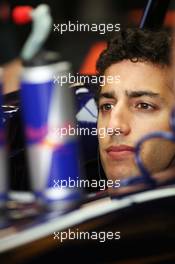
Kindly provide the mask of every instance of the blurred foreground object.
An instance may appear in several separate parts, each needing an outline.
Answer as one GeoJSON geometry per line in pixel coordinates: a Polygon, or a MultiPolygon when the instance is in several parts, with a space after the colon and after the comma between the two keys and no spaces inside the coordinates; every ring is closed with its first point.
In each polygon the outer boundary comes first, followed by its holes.
{"type": "Polygon", "coordinates": [[[22,115],[24,123],[24,128],[29,166],[29,171],[31,183],[31,190],[35,193],[37,200],[45,205],[53,205],[59,208],[64,209],[75,203],[79,202],[81,197],[79,188],[76,187],[80,176],[79,163],[79,154],[78,143],[76,135],[69,134],[69,126],[76,127],[75,122],[75,112],[72,94],[70,89],[67,83],[60,83],[56,81],[58,78],[67,77],[71,70],[69,62],[60,61],[57,53],[43,53],[40,59],[36,58],[27,62],[22,74],[21,87],[21,97],[22,115]],[[69,178],[74,184],[74,186],[69,186],[69,178]],[[62,187],[62,180],[66,183],[62,187]]]}

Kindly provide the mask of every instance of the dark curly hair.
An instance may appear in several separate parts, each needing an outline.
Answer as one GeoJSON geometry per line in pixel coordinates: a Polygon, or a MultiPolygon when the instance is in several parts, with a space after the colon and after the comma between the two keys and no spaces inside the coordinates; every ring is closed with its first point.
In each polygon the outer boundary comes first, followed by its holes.
{"type": "Polygon", "coordinates": [[[96,67],[97,71],[101,76],[107,68],[113,64],[121,61],[125,59],[129,59],[133,62],[145,62],[147,61],[157,65],[164,66],[169,66],[171,63],[170,57],[171,51],[171,46],[172,38],[170,33],[165,30],[153,31],[146,29],[130,28],[126,28],[128,29],[123,29],[114,36],[108,43],[107,48],[102,52],[97,61],[96,67]]]}

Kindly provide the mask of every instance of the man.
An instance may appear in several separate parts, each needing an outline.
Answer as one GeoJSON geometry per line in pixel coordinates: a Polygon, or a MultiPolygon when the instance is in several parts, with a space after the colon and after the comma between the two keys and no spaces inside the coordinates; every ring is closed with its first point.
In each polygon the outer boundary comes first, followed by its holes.
{"type": "MultiPolygon", "coordinates": [[[[170,58],[171,52],[171,39],[165,31],[154,32],[147,30],[133,29],[124,29],[114,37],[108,44],[107,49],[102,52],[97,62],[97,69],[100,75],[115,79],[115,75],[120,75],[120,82],[109,82],[100,88],[98,98],[98,106],[99,110],[98,119],[98,130],[102,128],[106,128],[106,135],[104,138],[99,136],[99,148],[101,163],[106,176],[108,180],[123,179],[140,174],[135,162],[135,146],[139,139],[149,133],[157,131],[171,131],[169,122],[170,114],[175,102],[175,94],[173,91],[173,81],[170,58]]],[[[160,138],[148,141],[144,144],[141,153],[142,160],[151,173],[161,182],[163,177],[159,172],[171,167],[175,158],[175,144],[160,138]]]]}

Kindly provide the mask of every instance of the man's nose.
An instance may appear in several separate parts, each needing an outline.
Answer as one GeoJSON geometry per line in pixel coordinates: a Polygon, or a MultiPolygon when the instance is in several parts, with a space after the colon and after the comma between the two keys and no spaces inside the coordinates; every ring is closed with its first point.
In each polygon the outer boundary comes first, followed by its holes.
{"type": "Polygon", "coordinates": [[[114,133],[120,135],[120,134],[125,135],[125,136],[129,134],[131,130],[130,123],[131,119],[131,115],[129,109],[125,106],[121,105],[118,105],[114,106],[111,112],[110,118],[108,126],[114,133]]]}

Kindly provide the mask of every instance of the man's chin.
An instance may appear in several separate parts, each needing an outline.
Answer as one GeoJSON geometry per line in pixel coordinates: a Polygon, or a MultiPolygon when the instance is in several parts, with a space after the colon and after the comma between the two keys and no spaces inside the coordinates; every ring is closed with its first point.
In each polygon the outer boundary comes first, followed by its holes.
{"type": "Polygon", "coordinates": [[[126,167],[124,168],[123,168],[111,171],[110,170],[106,172],[106,175],[108,179],[112,179],[113,181],[119,179],[121,180],[124,179],[135,176],[139,175],[139,173],[137,169],[135,168],[131,169],[131,167],[127,169],[126,167]]]}

